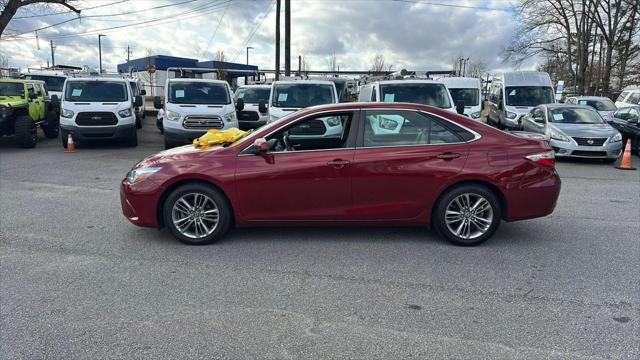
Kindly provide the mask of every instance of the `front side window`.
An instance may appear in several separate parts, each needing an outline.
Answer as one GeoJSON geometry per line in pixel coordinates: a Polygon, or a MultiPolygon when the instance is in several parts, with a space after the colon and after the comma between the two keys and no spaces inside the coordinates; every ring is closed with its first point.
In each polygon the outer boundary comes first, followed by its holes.
{"type": "Polygon", "coordinates": [[[454,103],[456,103],[461,100],[464,101],[464,106],[477,106],[479,102],[479,90],[475,88],[449,88],[450,92],[453,99],[454,103]]]}
{"type": "Polygon", "coordinates": [[[626,120],[629,112],[629,108],[622,108],[614,113],[614,117],[619,119],[626,120]]]}
{"type": "Polygon", "coordinates": [[[551,87],[533,86],[524,86],[520,87],[506,87],[506,105],[511,106],[536,106],[542,104],[554,103],[555,99],[553,91],[551,87]]]}
{"type": "Polygon", "coordinates": [[[297,84],[275,84],[273,87],[273,92],[272,105],[281,108],[286,107],[297,108],[301,108],[318,105],[335,103],[334,90],[333,85],[323,84],[309,84],[299,83],[297,84]]]}
{"type": "Polygon", "coordinates": [[[595,111],[590,109],[578,108],[560,108],[551,110],[551,117],[549,121],[554,123],[571,124],[601,124],[605,122],[600,115],[595,111]]]}
{"type": "Polygon", "coordinates": [[[102,81],[89,80],[85,81],[71,81],[67,82],[65,93],[65,100],[70,101],[101,102],[123,102],[128,99],[126,87],[126,83],[122,82],[108,81],[102,81]]]}
{"type": "Polygon", "coordinates": [[[583,105],[589,106],[593,108],[598,111],[613,111],[617,110],[615,105],[611,100],[607,99],[603,99],[601,100],[578,100],[578,104],[583,105]]]}
{"type": "MultiPolygon", "coordinates": [[[[408,146],[413,145],[457,143],[466,141],[456,134],[459,131],[466,132],[461,128],[444,125],[444,121],[438,119],[428,115],[410,111],[381,110],[379,111],[367,111],[364,123],[364,134],[363,147],[369,147],[392,146],[408,146]]],[[[467,132],[472,138],[474,136],[467,132]]]]}
{"type": "Polygon", "coordinates": [[[347,143],[353,117],[353,112],[345,112],[343,113],[324,114],[306,118],[295,123],[271,135],[267,139],[269,152],[282,152],[337,149],[347,147],[347,143]]]}
{"type": "Polygon", "coordinates": [[[234,96],[235,100],[242,99],[246,103],[253,104],[257,104],[261,101],[268,102],[270,94],[271,88],[239,88],[236,92],[234,96]]]}
{"type": "Polygon", "coordinates": [[[12,82],[0,82],[0,96],[18,96],[22,97],[24,94],[24,88],[22,83],[12,82]]]}
{"type": "Polygon", "coordinates": [[[638,121],[640,118],[640,110],[636,108],[630,108],[626,120],[629,121],[633,120],[634,121],[638,121]]]}
{"type": "Polygon", "coordinates": [[[170,82],[169,87],[169,102],[177,104],[202,104],[221,105],[228,104],[231,102],[226,84],[217,83],[197,82],[181,82],[170,82]]]}
{"type": "Polygon", "coordinates": [[[382,102],[404,102],[422,104],[442,108],[449,108],[452,106],[449,99],[449,94],[446,88],[443,84],[431,83],[415,83],[405,82],[407,83],[389,84],[384,84],[380,85],[380,98],[382,102]]]}

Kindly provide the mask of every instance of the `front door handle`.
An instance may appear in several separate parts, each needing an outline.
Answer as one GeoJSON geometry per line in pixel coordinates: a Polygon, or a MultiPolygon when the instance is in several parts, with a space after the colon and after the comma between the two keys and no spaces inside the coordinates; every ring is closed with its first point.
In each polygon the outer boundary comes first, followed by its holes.
{"type": "Polygon", "coordinates": [[[459,153],[455,153],[447,152],[437,155],[438,160],[439,159],[448,160],[452,160],[460,157],[461,156],[459,153]]]}
{"type": "Polygon", "coordinates": [[[344,167],[346,165],[350,164],[350,161],[341,159],[333,159],[335,160],[328,161],[327,164],[328,165],[332,166],[339,169],[340,168],[344,167]]]}

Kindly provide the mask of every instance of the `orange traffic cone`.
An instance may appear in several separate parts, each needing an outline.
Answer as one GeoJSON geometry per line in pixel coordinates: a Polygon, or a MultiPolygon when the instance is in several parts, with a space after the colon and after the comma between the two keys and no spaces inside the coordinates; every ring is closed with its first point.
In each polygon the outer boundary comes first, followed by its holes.
{"type": "Polygon", "coordinates": [[[636,168],[632,167],[631,158],[631,139],[628,139],[625,148],[622,158],[619,164],[616,165],[615,168],[623,170],[636,170],[636,168]]]}
{"type": "Polygon", "coordinates": [[[67,153],[71,153],[75,152],[75,147],[72,136],[71,134],[68,134],[67,147],[65,151],[67,153]]]}

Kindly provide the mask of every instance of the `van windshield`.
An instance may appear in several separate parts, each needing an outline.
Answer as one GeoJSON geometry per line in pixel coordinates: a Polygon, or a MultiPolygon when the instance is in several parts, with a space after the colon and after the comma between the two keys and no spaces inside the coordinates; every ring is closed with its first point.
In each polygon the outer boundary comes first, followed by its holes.
{"type": "Polygon", "coordinates": [[[449,88],[451,95],[453,99],[454,103],[456,103],[461,100],[464,101],[464,106],[477,106],[479,102],[479,89],[473,88],[449,88]]]}
{"type": "Polygon", "coordinates": [[[127,101],[128,97],[125,82],[86,80],[88,81],[71,81],[67,82],[65,93],[65,100],[69,101],[100,102],[122,102],[127,101]]]}
{"type": "Polygon", "coordinates": [[[235,99],[243,99],[244,103],[256,104],[263,100],[266,104],[269,100],[271,88],[239,88],[235,94],[235,99]]]}
{"type": "Polygon", "coordinates": [[[184,82],[170,82],[168,94],[169,94],[169,102],[179,104],[208,104],[221,105],[231,103],[229,93],[226,85],[221,83],[197,82],[184,82]]]}
{"type": "Polygon", "coordinates": [[[554,93],[551,87],[535,86],[524,86],[520,87],[506,87],[506,105],[511,106],[528,106],[526,107],[537,106],[543,104],[555,103],[554,93]]]}
{"type": "Polygon", "coordinates": [[[555,123],[585,124],[600,124],[604,123],[603,118],[597,112],[590,109],[578,108],[561,108],[557,109],[550,110],[552,116],[550,118],[550,122],[555,123]]]}
{"type": "Polygon", "coordinates": [[[22,97],[24,94],[24,88],[22,83],[6,82],[0,82],[0,96],[18,96],[22,97]]]}
{"type": "Polygon", "coordinates": [[[431,83],[420,83],[416,84],[408,83],[402,83],[398,84],[388,84],[380,85],[380,98],[382,102],[404,102],[422,104],[442,108],[449,108],[452,106],[449,99],[449,95],[446,88],[443,84],[431,83]]]}
{"type": "Polygon", "coordinates": [[[298,84],[275,84],[273,87],[273,92],[272,105],[276,107],[284,107],[301,108],[318,105],[335,103],[333,86],[328,84],[308,84],[300,83],[298,84]]]}
{"type": "Polygon", "coordinates": [[[67,78],[58,76],[40,75],[34,75],[28,74],[23,77],[28,80],[40,80],[45,82],[46,88],[49,91],[61,92],[63,88],[64,82],[67,78]]]}

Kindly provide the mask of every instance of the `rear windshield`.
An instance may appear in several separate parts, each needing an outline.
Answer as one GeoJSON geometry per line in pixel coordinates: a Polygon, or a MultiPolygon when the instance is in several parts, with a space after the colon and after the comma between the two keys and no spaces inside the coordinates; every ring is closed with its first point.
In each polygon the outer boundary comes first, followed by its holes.
{"type": "Polygon", "coordinates": [[[422,104],[442,108],[452,108],[449,98],[449,93],[444,85],[435,83],[431,84],[425,83],[419,84],[403,83],[401,84],[388,84],[380,85],[380,98],[382,102],[404,102],[422,104]]]}
{"type": "Polygon", "coordinates": [[[235,99],[243,99],[244,103],[249,103],[256,104],[262,101],[268,102],[270,94],[271,88],[239,88],[235,94],[235,99]]]}
{"type": "Polygon", "coordinates": [[[20,97],[24,96],[24,88],[22,83],[4,82],[0,82],[0,96],[20,96],[20,97]]]}
{"type": "Polygon", "coordinates": [[[332,85],[324,84],[308,84],[301,83],[297,84],[275,84],[273,87],[273,93],[272,104],[276,107],[286,107],[301,108],[318,105],[335,103],[334,93],[332,85]]]}
{"type": "Polygon", "coordinates": [[[125,84],[124,82],[104,81],[71,81],[67,82],[65,93],[65,100],[70,101],[101,102],[122,102],[127,101],[128,98],[125,84]]]}
{"type": "Polygon", "coordinates": [[[464,101],[464,106],[477,106],[479,102],[479,89],[473,88],[449,88],[451,95],[453,99],[454,103],[456,103],[461,100],[464,101]]]}
{"type": "Polygon", "coordinates": [[[555,99],[553,91],[551,87],[535,86],[524,86],[522,87],[506,87],[506,105],[513,106],[525,106],[529,107],[536,106],[543,104],[555,103],[555,99]]]}
{"type": "Polygon", "coordinates": [[[227,85],[219,83],[197,82],[170,82],[169,87],[169,102],[179,104],[205,104],[220,105],[231,103],[227,85]]]}
{"type": "Polygon", "coordinates": [[[596,100],[584,100],[580,99],[577,104],[590,106],[593,108],[599,111],[613,111],[617,110],[615,105],[612,101],[608,99],[596,100]]]}
{"type": "Polygon", "coordinates": [[[63,88],[64,83],[66,79],[65,77],[56,76],[42,75],[34,75],[28,74],[23,77],[28,80],[40,80],[45,82],[46,88],[49,91],[61,92],[63,88]]]}
{"type": "Polygon", "coordinates": [[[589,109],[573,108],[560,108],[558,109],[554,109],[550,111],[551,113],[550,122],[555,123],[587,124],[601,124],[605,122],[600,115],[595,111],[589,109]]]}

